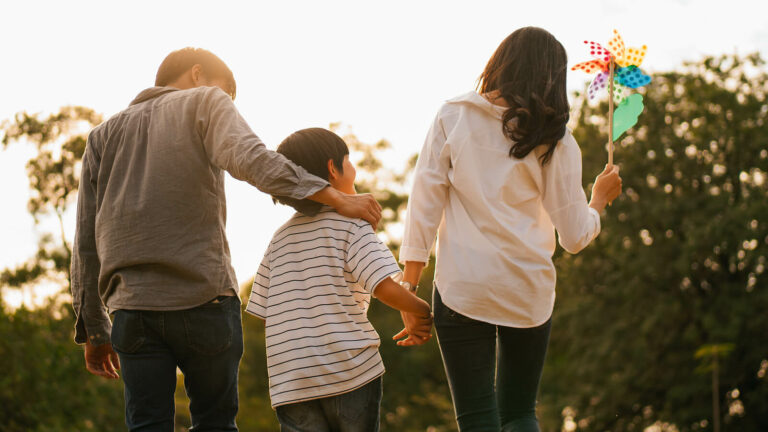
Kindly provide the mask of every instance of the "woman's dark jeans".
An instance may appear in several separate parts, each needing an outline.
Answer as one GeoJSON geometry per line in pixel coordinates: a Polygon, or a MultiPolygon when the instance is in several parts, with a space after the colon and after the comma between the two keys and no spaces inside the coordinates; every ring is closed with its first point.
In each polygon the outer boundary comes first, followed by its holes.
{"type": "Polygon", "coordinates": [[[172,432],[174,427],[176,375],[177,367],[184,373],[184,382],[190,405],[192,432],[213,431],[237,431],[235,420],[238,408],[237,380],[239,363],[243,352],[240,300],[232,295],[191,309],[178,311],[142,311],[120,310],[115,312],[112,333],[112,344],[119,357],[125,389],[126,424],[130,431],[154,431],[172,432]]]}
{"type": "Polygon", "coordinates": [[[515,328],[499,326],[475,320],[458,313],[443,304],[439,292],[435,289],[433,293],[434,324],[448,380],[458,424],[460,431],[507,431],[536,432],[540,431],[535,412],[536,398],[549,338],[551,320],[538,327],[530,328],[515,328]]]}

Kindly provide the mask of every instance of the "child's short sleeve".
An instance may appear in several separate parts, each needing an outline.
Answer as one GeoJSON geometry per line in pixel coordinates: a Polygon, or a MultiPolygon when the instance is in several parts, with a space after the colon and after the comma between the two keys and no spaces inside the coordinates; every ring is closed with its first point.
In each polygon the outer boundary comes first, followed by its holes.
{"type": "Polygon", "coordinates": [[[265,254],[253,282],[251,294],[245,311],[262,319],[266,319],[267,296],[270,280],[270,272],[269,249],[265,254]]]}
{"type": "Polygon", "coordinates": [[[357,283],[370,293],[375,295],[373,291],[385,278],[392,276],[400,280],[401,271],[394,256],[384,243],[377,236],[370,225],[366,223],[361,227],[355,227],[355,231],[347,248],[345,270],[354,277],[352,282],[357,283]]]}

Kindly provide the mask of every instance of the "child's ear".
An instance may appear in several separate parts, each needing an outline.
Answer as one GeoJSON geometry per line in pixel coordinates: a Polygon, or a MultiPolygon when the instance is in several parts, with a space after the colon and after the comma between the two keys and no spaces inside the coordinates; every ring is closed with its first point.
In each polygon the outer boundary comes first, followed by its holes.
{"type": "Polygon", "coordinates": [[[327,167],[329,174],[329,179],[333,179],[335,180],[339,175],[338,176],[338,171],[335,166],[332,159],[327,160],[327,167]]]}

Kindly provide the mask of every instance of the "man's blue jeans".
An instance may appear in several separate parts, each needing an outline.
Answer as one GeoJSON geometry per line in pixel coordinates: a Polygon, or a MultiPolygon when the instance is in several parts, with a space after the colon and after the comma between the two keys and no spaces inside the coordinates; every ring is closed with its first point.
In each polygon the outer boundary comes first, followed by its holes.
{"type": "Polygon", "coordinates": [[[442,302],[439,292],[435,289],[433,293],[434,324],[447,376],[460,432],[471,431],[536,432],[540,431],[535,411],[537,394],[550,334],[551,320],[535,328],[516,328],[499,326],[469,318],[451,309],[442,302]]]}
{"type": "Polygon", "coordinates": [[[237,431],[235,420],[238,408],[237,380],[239,363],[243,352],[240,300],[237,296],[232,296],[210,302],[192,309],[177,311],[145,311],[119,310],[115,312],[112,333],[112,344],[119,357],[125,389],[126,423],[130,431],[172,432],[174,427],[176,374],[177,366],[184,375],[184,383],[189,400],[192,425],[189,431],[237,431]]]}
{"type": "Polygon", "coordinates": [[[379,415],[382,396],[382,378],[379,377],[365,385],[348,393],[296,403],[278,406],[276,412],[282,432],[328,432],[332,431],[345,432],[378,432],[380,427],[379,415]]]}

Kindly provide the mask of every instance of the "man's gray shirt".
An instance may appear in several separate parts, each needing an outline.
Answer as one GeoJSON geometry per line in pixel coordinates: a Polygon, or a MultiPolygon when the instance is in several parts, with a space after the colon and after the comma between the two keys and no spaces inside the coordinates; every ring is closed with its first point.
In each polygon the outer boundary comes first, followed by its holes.
{"type": "Polygon", "coordinates": [[[77,226],[72,261],[72,291],[76,322],[75,342],[84,343],[87,337],[93,345],[110,342],[111,323],[107,312],[121,309],[138,310],[181,310],[198,306],[220,295],[237,295],[238,288],[226,237],[225,171],[269,194],[300,200],[326,187],[328,183],[296,166],[281,155],[267,149],[239,114],[230,97],[217,87],[205,87],[183,90],[167,87],[153,87],[141,92],[127,109],[117,114],[91,131],[83,159],[77,210],[77,226]]]}

